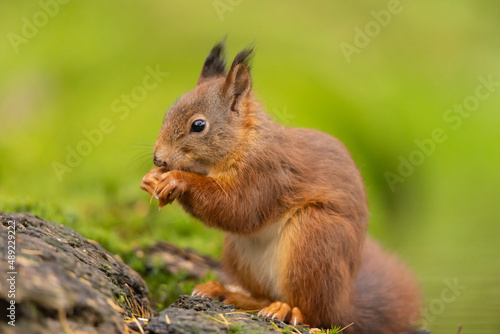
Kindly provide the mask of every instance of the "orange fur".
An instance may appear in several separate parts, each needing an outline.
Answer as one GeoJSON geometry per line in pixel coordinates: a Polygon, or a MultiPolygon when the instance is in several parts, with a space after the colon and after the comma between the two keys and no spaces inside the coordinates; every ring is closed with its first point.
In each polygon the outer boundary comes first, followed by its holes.
{"type": "Polygon", "coordinates": [[[367,200],[361,176],[345,147],[335,138],[315,130],[287,128],[272,121],[255,100],[252,93],[247,50],[237,56],[227,76],[223,66],[222,47],[219,43],[208,57],[196,88],[182,97],[167,113],[155,147],[155,162],[158,166],[144,177],[142,188],[160,199],[160,206],[177,199],[185,210],[208,226],[223,230],[226,234],[223,256],[224,268],[232,281],[248,291],[249,295],[232,292],[215,283],[197,287],[199,294],[220,298],[241,308],[259,308],[276,301],[290,304],[273,313],[291,320],[293,306],[296,317],[313,326],[354,325],[345,329],[344,333],[402,333],[409,329],[419,310],[418,288],[408,270],[393,257],[383,252],[378,245],[366,237],[368,218],[367,200]],[[207,122],[207,128],[198,133],[189,129],[194,116],[207,122]]]}

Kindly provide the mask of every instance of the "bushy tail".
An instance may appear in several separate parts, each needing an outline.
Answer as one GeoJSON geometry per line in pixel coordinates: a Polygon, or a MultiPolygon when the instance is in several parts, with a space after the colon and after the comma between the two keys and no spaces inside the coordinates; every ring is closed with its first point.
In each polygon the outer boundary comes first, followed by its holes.
{"type": "Polygon", "coordinates": [[[353,298],[354,324],[350,333],[384,333],[388,334],[397,333],[412,333],[412,326],[418,319],[420,307],[420,292],[411,272],[394,256],[384,252],[378,244],[367,237],[364,248],[362,264],[353,288],[353,298]]]}

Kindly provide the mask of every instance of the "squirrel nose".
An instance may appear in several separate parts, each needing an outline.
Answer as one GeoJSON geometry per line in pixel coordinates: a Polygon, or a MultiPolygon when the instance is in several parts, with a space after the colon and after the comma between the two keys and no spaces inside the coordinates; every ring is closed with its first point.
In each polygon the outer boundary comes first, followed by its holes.
{"type": "Polygon", "coordinates": [[[166,165],[165,161],[163,161],[160,159],[155,155],[153,158],[154,165],[156,165],[158,167],[162,167],[166,166],[166,165]]]}

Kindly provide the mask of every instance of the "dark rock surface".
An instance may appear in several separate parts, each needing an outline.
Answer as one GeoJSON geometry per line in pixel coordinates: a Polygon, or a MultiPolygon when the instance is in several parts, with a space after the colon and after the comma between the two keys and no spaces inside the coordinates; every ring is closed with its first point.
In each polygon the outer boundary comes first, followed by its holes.
{"type": "MultiPolygon", "coordinates": [[[[200,333],[285,333],[310,333],[310,328],[306,326],[290,326],[285,323],[265,317],[256,316],[255,313],[244,312],[236,310],[233,306],[225,304],[215,299],[182,295],[176,302],[156,316],[149,319],[149,323],[144,328],[146,334],[161,334],[200,333]]],[[[424,330],[409,331],[407,334],[432,334],[428,331],[424,330]]],[[[321,332],[319,329],[312,329],[313,333],[321,332]]]]}
{"type": "Polygon", "coordinates": [[[45,221],[35,216],[23,214],[8,214],[0,212],[0,271],[2,275],[0,282],[0,313],[2,317],[0,324],[0,333],[123,333],[125,328],[123,320],[125,316],[131,316],[140,305],[149,310],[148,291],[146,284],[139,275],[96,243],[84,238],[74,231],[61,225],[45,221]],[[9,306],[11,300],[15,300],[15,328],[7,323],[12,320],[3,315],[9,306]],[[15,261],[8,257],[9,250],[13,253],[15,244],[15,261]],[[8,282],[4,275],[16,278],[8,282]]]}
{"type": "Polygon", "coordinates": [[[206,298],[195,296],[187,296],[183,295],[173,304],[157,316],[150,319],[146,329],[148,334],[186,333],[280,333],[279,329],[291,333],[308,333],[309,327],[292,327],[282,322],[265,317],[259,317],[254,314],[236,310],[234,307],[220,302],[215,299],[206,298]]]}
{"type": "Polygon", "coordinates": [[[213,272],[220,279],[224,279],[224,275],[221,268],[221,263],[207,256],[202,255],[195,251],[190,249],[181,249],[171,244],[164,242],[159,242],[144,250],[146,257],[149,261],[151,263],[159,264],[169,272],[173,274],[177,274],[181,271],[187,273],[189,277],[197,279],[203,279],[209,272],[213,272]]]}

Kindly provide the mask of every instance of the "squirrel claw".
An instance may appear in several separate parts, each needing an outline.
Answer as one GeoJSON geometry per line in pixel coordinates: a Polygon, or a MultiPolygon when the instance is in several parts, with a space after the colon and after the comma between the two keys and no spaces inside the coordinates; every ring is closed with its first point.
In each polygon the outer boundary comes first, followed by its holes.
{"type": "Polygon", "coordinates": [[[300,310],[296,307],[295,306],[292,310],[291,318],[290,323],[294,326],[298,325],[299,324],[303,324],[304,322],[302,314],[300,310]]]}
{"type": "Polygon", "coordinates": [[[303,323],[303,317],[301,311],[296,307],[292,308],[286,303],[279,302],[275,302],[270,305],[260,310],[258,314],[260,316],[265,316],[292,324],[293,326],[303,323]]]}

